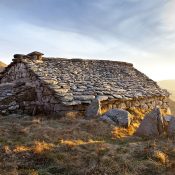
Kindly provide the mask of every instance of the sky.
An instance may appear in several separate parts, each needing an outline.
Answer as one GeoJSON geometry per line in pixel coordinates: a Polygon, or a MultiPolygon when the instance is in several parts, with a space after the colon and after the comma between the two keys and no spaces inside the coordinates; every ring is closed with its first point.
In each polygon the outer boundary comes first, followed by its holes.
{"type": "Polygon", "coordinates": [[[175,79],[175,0],[0,0],[0,60],[8,64],[10,63],[16,53],[26,54],[35,50],[43,53],[48,57],[82,58],[91,59],[103,59],[123,61],[133,63],[135,67],[147,75],[154,80],[175,79]]]}

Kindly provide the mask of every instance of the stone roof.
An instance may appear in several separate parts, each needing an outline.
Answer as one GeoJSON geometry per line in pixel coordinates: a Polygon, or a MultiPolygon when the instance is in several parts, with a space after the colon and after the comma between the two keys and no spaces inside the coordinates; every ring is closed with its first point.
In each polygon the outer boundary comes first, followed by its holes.
{"type": "Polygon", "coordinates": [[[129,63],[116,61],[102,60],[92,60],[76,59],[54,58],[43,58],[41,63],[36,60],[32,60],[27,57],[25,59],[21,59],[22,62],[26,64],[28,68],[36,74],[39,79],[47,84],[58,96],[62,97],[62,103],[66,105],[73,105],[85,103],[89,103],[97,96],[102,96],[103,100],[124,99],[141,98],[145,97],[162,96],[168,96],[169,94],[166,90],[162,90],[157,84],[157,83],[150,79],[145,75],[133,67],[133,65],[129,63]]]}

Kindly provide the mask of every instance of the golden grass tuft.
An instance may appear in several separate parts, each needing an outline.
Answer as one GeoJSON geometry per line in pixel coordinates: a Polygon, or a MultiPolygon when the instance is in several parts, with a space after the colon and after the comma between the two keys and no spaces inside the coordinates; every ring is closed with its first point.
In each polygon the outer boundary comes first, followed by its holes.
{"type": "Polygon", "coordinates": [[[168,155],[163,152],[159,150],[156,150],[155,152],[154,150],[153,157],[159,161],[163,164],[167,164],[169,162],[168,157],[168,155]]]}
{"type": "Polygon", "coordinates": [[[42,142],[36,141],[33,146],[32,151],[37,154],[40,154],[46,151],[50,150],[54,148],[54,144],[50,143],[47,143],[43,141],[42,142]]]}

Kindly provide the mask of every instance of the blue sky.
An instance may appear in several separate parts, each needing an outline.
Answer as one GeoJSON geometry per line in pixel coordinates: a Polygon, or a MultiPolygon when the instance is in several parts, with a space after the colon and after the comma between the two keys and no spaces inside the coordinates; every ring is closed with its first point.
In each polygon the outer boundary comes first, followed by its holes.
{"type": "Polygon", "coordinates": [[[15,53],[28,53],[35,50],[45,53],[45,56],[76,58],[105,59],[124,61],[133,63],[136,67],[154,80],[169,79],[175,79],[175,0],[29,0],[0,0],[0,60],[9,64],[15,53]]]}

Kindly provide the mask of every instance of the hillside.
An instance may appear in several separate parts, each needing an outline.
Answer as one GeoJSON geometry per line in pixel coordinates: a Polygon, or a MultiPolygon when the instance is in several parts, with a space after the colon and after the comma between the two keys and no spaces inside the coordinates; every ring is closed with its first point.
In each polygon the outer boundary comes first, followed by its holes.
{"type": "Polygon", "coordinates": [[[4,63],[0,61],[0,73],[4,68],[4,67],[8,66],[4,63]]]}
{"type": "Polygon", "coordinates": [[[133,136],[134,128],[125,129],[119,128],[97,120],[71,119],[43,119],[42,116],[33,117],[16,115],[12,115],[10,116],[0,117],[0,174],[5,175],[127,175],[154,175],[174,174],[175,168],[175,163],[174,158],[175,156],[174,141],[164,136],[158,139],[150,139],[140,138],[133,136]]]}
{"type": "Polygon", "coordinates": [[[170,99],[169,98],[169,103],[172,114],[175,116],[175,101],[174,101],[170,99]]]}
{"type": "Polygon", "coordinates": [[[170,90],[174,90],[175,92],[175,80],[161,80],[163,81],[159,81],[158,84],[163,88],[169,89],[170,90]]]}
{"type": "Polygon", "coordinates": [[[159,86],[165,89],[166,89],[172,94],[170,98],[175,101],[175,80],[162,80],[164,81],[159,81],[158,84],[159,86]]]}

